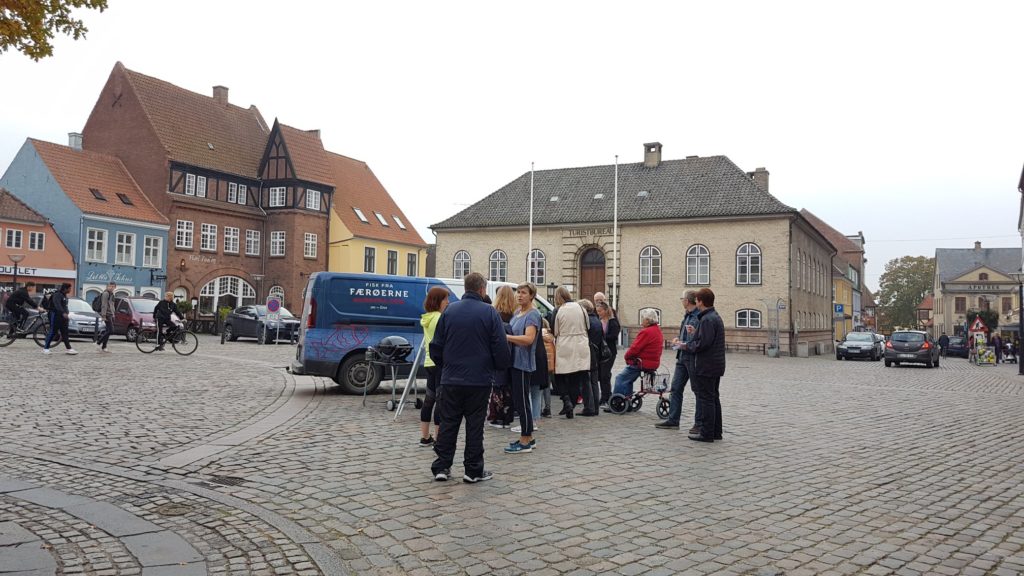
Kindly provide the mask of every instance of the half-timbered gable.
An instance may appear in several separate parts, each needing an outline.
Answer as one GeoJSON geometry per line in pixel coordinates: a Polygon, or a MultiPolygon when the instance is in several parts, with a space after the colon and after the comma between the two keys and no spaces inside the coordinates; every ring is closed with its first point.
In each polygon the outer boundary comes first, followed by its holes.
{"type": "Polygon", "coordinates": [[[269,137],[264,157],[260,165],[259,173],[263,186],[262,205],[269,210],[295,209],[327,216],[334,189],[334,178],[327,153],[324,149],[317,130],[303,131],[275,121],[269,137]]]}

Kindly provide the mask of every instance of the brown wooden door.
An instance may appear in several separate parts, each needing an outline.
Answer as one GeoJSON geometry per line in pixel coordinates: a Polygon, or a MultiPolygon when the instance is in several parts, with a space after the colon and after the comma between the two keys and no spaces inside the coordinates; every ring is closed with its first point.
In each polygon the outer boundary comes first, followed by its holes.
{"type": "Polygon", "coordinates": [[[579,298],[584,298],[592,300],[596,292],[604,292],[606,288],[606,280],[605,257],[603,251],[597,248],[591,248],[582,255],[580,263],[580,275],[579,298]]]}

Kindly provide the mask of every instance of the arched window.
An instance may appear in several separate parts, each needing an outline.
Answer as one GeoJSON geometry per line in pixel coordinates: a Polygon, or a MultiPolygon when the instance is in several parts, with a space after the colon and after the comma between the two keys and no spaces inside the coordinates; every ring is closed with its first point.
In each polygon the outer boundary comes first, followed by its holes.
{"type": "Polygon", "coordinates": [[[660,250],[656,247],[652,246],[647,246],[642,249],[640,253],[640,285],[660,285],[662,276],[662,258],[660,250]]]}
{"type": "Polygon", "coordinates": [[[544,252],[538,249],[531,250],[528,266],[529,270],[528,281],[533,283],[538,286],[543,286],[546,278],[545,269],[545,257],[544,252]]]}
{"type": "Polygon", "coordinates": [[[507,256],[505,252],[501,250],[496,250],[491,253],[489,260],[489,281],[507,281],[507,256]]]}
{"type": "Polygon", "coordinates": [[[271,287],[268,293],[268,297],[275,297],[279,299],[283,305],[284,301],[284,288],[278,285],[276,285],[271,287]]]}
{"type": "Polygon", "coordinates": [[[761,284],[761,252],[759,247],[753,243],[745,243],[740,246],[737,251],[736,262],[737,284],[746,285],[757,285],[761,284]]]}
{"type": "Polygon", "coordinates": [[[761,328],[761,313],[759,310],[751,309],[741,309],[736,312],[736,320],[735,324],[737,328],[746,328],[757,329],[761,328]]]}
{"type": "Polygon", "coordinates": [[[698,244],[690,247],[687,252],[686,268],[687,272],[686,283],[693,285],[706,285],[710,284],[710,256],[709,251],[706,246],[698,244]]]}
{"type": "Polygon", "coordinates": [[[453,274],[455,278],[459,279],[463,278],[470,273],[471,265],[471,258],[469,253],[463,249],[455,253],[454,259],[453,274]]]}
{"type": "Polygon", "coordinates": [[[212,280],[203,287],[199,294],[199,313],[205,315],[212,315],[222,307],[235,308],[241,306],[255,303],[256,299],[255,290],[244,280],[235,276],[222,276],[212,280]]]}

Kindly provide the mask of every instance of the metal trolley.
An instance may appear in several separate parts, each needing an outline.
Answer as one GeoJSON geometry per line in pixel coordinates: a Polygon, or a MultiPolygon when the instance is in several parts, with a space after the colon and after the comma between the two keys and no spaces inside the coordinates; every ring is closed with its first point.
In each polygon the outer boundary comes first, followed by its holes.
{"type": "Polygon", "coordinates": [[[667,370],[663,370],[660,366],[655,370],[641,370],[640,383],[640,390],[626,395],[616,393],[611,395],[608,401],[608,407],[611,412],[617,414],[639,411],[642,406],[644,397],[653,394],[658,394],[658,402],[656,408],[656,412],[659,418],[666,418],[668,415],[670,402],[665,393],[670,389],[670,376],[667,370]]]}

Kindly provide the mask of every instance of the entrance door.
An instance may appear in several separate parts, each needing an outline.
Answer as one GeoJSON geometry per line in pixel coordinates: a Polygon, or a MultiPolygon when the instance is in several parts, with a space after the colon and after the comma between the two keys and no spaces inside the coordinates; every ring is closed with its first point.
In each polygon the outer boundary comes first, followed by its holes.
{"type": "Polygon", "coordinates": [[[592,300],[595,293],[606,289],[605,261],[605,256],[602,250],[598,248],[592,248],[585,251],[581,257],[580,266],[580,276],[579,297],[592,300]]]}

